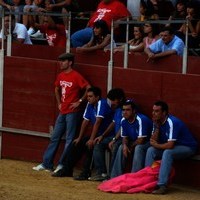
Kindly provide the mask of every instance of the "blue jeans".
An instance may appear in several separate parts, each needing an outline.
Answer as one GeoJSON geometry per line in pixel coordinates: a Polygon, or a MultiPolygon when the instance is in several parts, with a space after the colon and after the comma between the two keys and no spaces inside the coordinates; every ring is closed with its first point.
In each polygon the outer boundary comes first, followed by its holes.
{"type": "Polygon", "coordinates": [[[43,163],[42,163],[45,167],[49,169],[53,169],[53,161],[59,145],[62,137],[66,132],[66,139],[64,149],[59,161],[58,165],[63,165],[63,161],[64,159],[67,155],[71,147],[77,128],[80,117],[80,113],[76,112],[76,113],[63,114],[59,114],[59,115],[57,118],[52,136],[50,139],[50,142],[43,156],[43,163]]]}
{"type": "Polygon", "coordinates": [[[88,43],[90,40],[93,34],[93,29],[89,27],[87,27],[85,28],[80,30],[71,35],[71,43],[73,48],[74,46],[74,48],[83,46],[83,45],[88,43]]]}
{"type": "Polygon", "coordinates": [[[168,183],[168,179],[171,171],[172,165],[174,160],[183,159],[184,159],[194,154],[195,152],[195,150],[187,146],[177,145],[172,149],[168,149],[164,150],[157,149],[153,147],[152,146],[148,148],[145,161],[145,166],[151,166],[155,160],[160,160],[161,158],[161,164],[160,168],[158,181],[157,185],[167,185],[168,183]]]}
{"type": "Polygon", "coordinates": [[[93,152],[94,165],[97,172],[97,174],[107,173],[106,165],[105,160],[105,152],[108,147],[109,142],[112,140],[113,136],[111,137],[107,137],[103,139],[100,143],[96,144],[95,144],[93,152]]]}
{"type": "MultiPolygon", "coordinates": [[[[132,166],[131,172],[136,172],[144,168],[145,158],[146,152],[149,146],[150,146],[149,142],[144,144],[138,145],[136,145],[134,151],[133,157],[132,166]]],[[[126,159],[125,158],[123,154],[123,145],[120,145],[119,149],[118,147],[118,150],[114,163],[113,167],[111,171],[111,178],[113,178],[123,174],[125,166],[126,159]]]]}

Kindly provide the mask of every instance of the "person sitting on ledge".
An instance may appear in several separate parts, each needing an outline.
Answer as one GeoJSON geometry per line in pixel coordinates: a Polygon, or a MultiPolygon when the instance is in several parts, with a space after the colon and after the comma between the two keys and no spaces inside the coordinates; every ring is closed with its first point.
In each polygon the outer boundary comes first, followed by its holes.
{"type": "Polygon", "coordinates": [[[161,38],[144,50],[144,51],[148,56],[147,62],[154,59],[171,55],[175,54],[178,55],[182,56],[183,54],[184,44],[182,40],[178,37],[174,35],[174,32],[172,28],[170,27],[165,27],[162,31],[160,35],[161,35],[161,38]]]}
{"type": "Polygon", "coordinates": [[[93,29],[93,35],[90,41],[86,44],[81,47],[77,47],[76,50],[76,52],[89,52],[97,50],[100,50],[105,48],[109,48],[111,39],[111,35],[108,27],[105,21],[103,20],[99,20],[95,22],[93,29]]]}

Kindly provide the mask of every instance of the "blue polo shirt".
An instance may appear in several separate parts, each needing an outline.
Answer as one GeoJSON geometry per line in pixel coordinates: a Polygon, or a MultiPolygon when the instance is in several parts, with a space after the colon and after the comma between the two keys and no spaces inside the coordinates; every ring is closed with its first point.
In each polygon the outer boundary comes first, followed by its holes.
{"type": "Polygon", "coordinates": [[[121,127],[122,113],[122,109],[121,108],[117,108],[115,111],[113,121],[115,124],[115,134],[118,133],[118,132],[121,127]]]}
{"type": "Polygon", "coordinates": [[[164,43],[162,39],[160,39],[150,45],[149,48],[152,52],[156,54],[157,53],[164,52],[170,50],[176,50],[177,54],[178,55],[182,56],[183,54],[184,44],[182,40],[178,37],[175,34],[171,42],[167,44],[164,43]]]}
{"type": "MultiPolygon", "coordinates": [[[[171,115],[170,114],[164,124],[160,127],[160,135],[159,142],[161,143],[165,143],[169,141],[174,141],[175,143],[175,145],[181,145],[188,146],[194,149],[198,148],[197,147],[197,143],[196,141],[187,127],[181,120],[174,116],[171,115]]],[[[155,124],[154,127],[155,129],[155,124]]]]}
{"type": "Polygon", "coordinates": [[[137,115],[136,113],[136,120],[135,118],[134,122],[130,123],[127,119],[123,118],[121,122],[122,129],[121,136],[124,137],[128,137],[132,140],[135,141],[139,138],[140,138],[144,137],[149,138],[151,134],[153,125],[152,121],[146,116],[142,114],[138,113],[137,115]]]}
{"type": "MultiPolygon", "coordinates": [[[[110,124],[112,122],[114,113],[113,112],[111,108],[108,104],[106,99],[100,99],[97,104],[97,105],[94,106],[94,105],[88,103],[85,110],[83,117],[86,121],[87,120],[91,121],[92,125],[94,125],[97,117],[103,118],[103,119],[98,131],[97,136],[100,136],[107,128],[110,124]]],[[[111,134],[110,132],[110,136],[114,136],[114,130],[111,134]]]]}

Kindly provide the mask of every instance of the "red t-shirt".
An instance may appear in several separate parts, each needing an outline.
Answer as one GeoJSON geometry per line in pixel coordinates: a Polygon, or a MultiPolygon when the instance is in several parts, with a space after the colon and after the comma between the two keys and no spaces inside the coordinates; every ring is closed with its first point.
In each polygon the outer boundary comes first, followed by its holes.
{"type": "Polygon", "coordinates": [[[75,110],[70,109],[70,104],[78,101],[80,97],[80,93],[82,89],[86,87],[89,83],[77,72],[74,70],[72,70],[72,71],[68,73],[62,72],[57,76],[57,78],[54,85],[61,88],[61,114],[65,114],[75,112],[79,111],[77,110],[79,109],[73,109],[75,110]]]}
{"type": "Polygon", "coordinates": [[[66,37],[65,26],[60,24],[61,25],[57,24],[55,29],[51,29],[47,26],[49,25],[40,25],[40,31],[46,35],[47,43],[48,41],[49,46],[62,47],[66,48],[66,37]]]}
{"type": "Polygon", "coordinates": [[[114,21],[124,17],[131,16],[131,15],[127,8],[124,4],[120,2],[115,0],[116,1],[112,1],[109,3],[105,4],[102,0],[99,4],[96,11],[95,12],[92,16],[88,23],[89,28],[90,27],[93,27],[94,23],[98,20],[102,20],[106,21],[107,24],[110,28],[111,24],[113,18],[114,21]]]}

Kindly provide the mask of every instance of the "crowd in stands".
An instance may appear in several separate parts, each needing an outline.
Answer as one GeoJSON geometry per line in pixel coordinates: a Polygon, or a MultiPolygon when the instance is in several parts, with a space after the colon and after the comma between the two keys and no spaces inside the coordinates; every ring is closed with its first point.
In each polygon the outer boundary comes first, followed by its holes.
{"type": "MultiPolygon", "coordinates": [[[[147,48],[158,39],[161,38],[162,29],[166,26],[171,26],[174,30],[174,34],[180,38],[185,42],[186,27],[186,23],[172,23],[171,20],[188,20],[189,27],[188,30],[188,48],[199,48],[200,42],[200,1],[196,0],[137,0],[133,1],[129,0],[100,0],[95,2],[96,10],[91,10],[90,15],[86,15],[89,19],[85,28],[75,31],[71,30],[71,47],[77,48],[77,52],[94,51],[92,50],[105,49],[110,41],[109,36],[107,37],[99,35],[97,40],[97,30],[102,28],[94,26],[96,21],[100,21],[101,24],[105,23],[104,28],[110,36],[111,25],[111,21],[125,20],[128,16],[130,19],[143,22],[140,28],[141,32],[140,36],[131,33],[134,29],[134,25],[130,25],[129,48],[129,52],[140,52],[147,48]],[[170,24],[155,24],[156,20],[168,20],[170,24]],[[137,43],[141,40],[143,40],[143,45],[137,43]],[[152,23],[143,23],[147,20],[152,23]]],[[[49,0],[15,0],[11,1],[5,0],[0,0],[0,5],[9,10],[15,11],[16,24],[19,23],[24,24],[31,39],[36,38],[45,38],[50,46],[65,47],[68,34],[68,17],[58,16],[52,16],[46,17],[40,14],[42,13],[50,13],[65,14],[72,10],[72,24],[74,19],[85,17],[83,8],[79,6],[84,6],[77,0],[59,0],[55,1],[49,0]],[[36,15],[28,15],[27,13],[36,13],[36,15]],[[17,12],[23,12],[27,14],[22,15],[17,12]]],[[[114,33],[114,38],[116,43],[125,43],[124,33],[126,32],[124,25],[115,24],[114,33]]],[[[123,47],[117,47],[115,51],[119,51],[123,50],[123,47]]]]}

